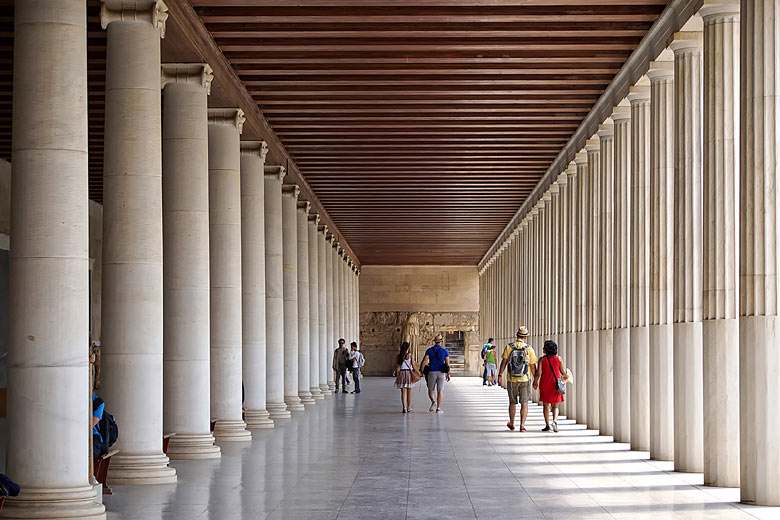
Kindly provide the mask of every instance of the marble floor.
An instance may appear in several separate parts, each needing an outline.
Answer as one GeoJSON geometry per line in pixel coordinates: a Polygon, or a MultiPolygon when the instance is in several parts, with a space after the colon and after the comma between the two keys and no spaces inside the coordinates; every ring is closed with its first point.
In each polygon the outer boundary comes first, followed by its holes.
{"type": "Polygon", "coordinates": [[[400,414],[399,394],[389,378],[364,378],[362,394],[334,395],[269,431],[255,431],[252,443],[222,443],[223,458],[210,461],[173,461],[179,476],[178,484],[155,486],[114,486],[114,495],[104,497],[109,519],[288,519],[292,520],[361,519],[579,519],[583,518],[662,519],[780,519],[780,508],[751,507],[738,504],[739,490],[702,487],[702,474],[672,473],[672,463],[649,461],[647,452],[636,452],[569,421],[562,421],[560,434],[540,433],[543,422],[540,407],[532,406],[526,433],[510,432],[505,428],[507,396],[502,389],[483,387],[477,378],[454,378],[446,390],[443,414],[428,413],[424,388],[414,389],[414,414],[400,414]]]}

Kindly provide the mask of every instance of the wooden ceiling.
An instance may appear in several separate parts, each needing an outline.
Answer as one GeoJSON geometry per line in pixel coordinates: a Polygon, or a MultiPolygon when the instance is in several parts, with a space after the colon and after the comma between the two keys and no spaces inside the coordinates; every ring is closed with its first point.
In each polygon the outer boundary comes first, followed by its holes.
{"type": "Polygon", "coordinates": [[[477,264],[667,3],[662,0],[188,0],[363,264],[477,264]]]}
{"type": "MultiPolygon", "coordinates": [[[[163,61],[207,60],[216,69],[211,106],[244,106],[249,115],[243,138],[270,140],[269,161],[286,165],[294,180],[308,186],[329,215],[329,222],[363,264],[477,264],[666,5],[666,0],[167,0],[171,15],[163,48],[163,61]]],[[[90,197],[102,201],[103,93],[105,73],[105,33],[99,26],[99,0],[88,0],[90,197]]],[[[12,1],[0,0],[0,157],[9,157],[13,46],[12,1]]]]}

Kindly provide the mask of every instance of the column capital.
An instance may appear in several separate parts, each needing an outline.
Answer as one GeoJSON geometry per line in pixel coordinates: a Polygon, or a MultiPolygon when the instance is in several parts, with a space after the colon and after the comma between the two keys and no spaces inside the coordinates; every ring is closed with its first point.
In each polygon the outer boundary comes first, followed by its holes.
{"type": "Polygon", "coordinates": [[[332,233],[332,247],[338,251],[339,247],[339,243],[337,239],[336,238],[335,234],[332,233]]]}
{"type": "MultiPolygon", "coordinates": [[[[675,55],[683,54],[689,52],[701,51],[703,46],[703,34],[702,30],[691,31],[682,31],[674,33],[673,40],[669,47],[673,51],[675,55]]],[[[696,18],[701,22],[701,18],[697,16],[696,18]]]]}
{"type": "Polygon", "coordinates": [[[309,212],[311,209],[311,203],[310,201],[302,200],[298,200],[297,207],[297,209],[304,212],[307,216],[307,221],[309,212]]]}
{"type": "Polygon", "coordinates": [[[739,21],[740,17],[740,0],[705,0],[698,13],[702,17],[704,25],[721,21],[739,21]]]}
{"type": "Polygon", "coordinates": [[[345,252],[344,250],[338,242],[337,243],[337,253],[338,257],[343,259],[345,256],[345,252]]]}
{"type": "Polygon", "coordinates": [[[542,201],[546,204],[544,205],[549,205],[550,202],[552,198],[553,191],[553,187],[551,186],[545,193],[542,197],[542,201]]]}
{"type": "Polygon", "coordinates": [[[308,221],[315,224],[315,226],[318,226],[321,218],[319,214],[315,213],[310,213],[308,217],[308,221]]]}
{"type": "Polygon", "coordinates": [[[161,89],[170,83],[181,83],[198,85],[206,89],[207,94],[210,94],[211,85],[213,78],[213,71],[209,64],[202,63],[166,63],[161,65],[161,89]]]}
{"type": "Polygon", "coordinates": [[[282,186],[282,195],[292,197],[297,201],[298,197],[300,194],[300,187],[295,184],[288,184],[282,186]]]}
{"type": "Polygon", "coordinates": [[[168,9],[166,4],[161,0],[157,0],[144,9],[137,8],[137,2],[129,3],[116,8],[110,6],[103,0],[101,3],[100,20],[102,29],[106,29],[110,23],[115,21],[136,22],[144,22],[149,23],[159,30],[161,39],[165,37],[166,21],[168,17],[168,9]]]}
{"type": "Polygon", "coordinates": [[[637,83],[629,88],[629,93],[627,97],[631,105],[645,103],[649,103],[650,99],[650,82],[648,76],[643,76],[637,83]]]}
{"type": "Polygon", "coordinates": [[[208,124],[213,125],[232,125],[241,133],[243,129],[243,124],[246,120],[244,112],[241,108],[208,108],[208,124]]]}
{"type": "Polygon", "coordinates": [[[240,153],[243,155],[257,155],[263,160],[265,160],[268,151],[268,147],[266,142],[262,141],[240,141],[240,153]]]}
{"type": "Polygon", "coordinates": [[[322,233],[324,237],[327,237],[328,233],[328,226],[323,224],[319,224],[321,225],[318,225],[318,232],[322,233]]]}
{"type": "Polygon", "coordinates": [[[577,171],[577,165],[576,161],[571,161],[567,166],[565,170],[566,174],[567,174],[567,178],[572,177],[576,177],[577,171]]]}
{"type": "Polygon", "coordinates": [[[613,109],[611,116],[613,123],[623,120],[630,119],[631,115],[630,103],[627,96],[617,105],[613,109]]]}
{"type": "Polygon", "coordinates": [[[665,49],[655,60],[650,62],[647,75],[652,85],[652,83],[670,80],[674,80],[674,53],[669,49],[665,49]]]}
{"type": "Polygon", "coordinates": [[[331,243],[335,241],[335,237],[332,232],[328,230],[327,226],[323,226],[323,232],[325,236],[325,239],[326,243],[331,242],[331,243]]]}
{"type": "Polygon", "coordinates": [[[587,153],[586,148],[582,148],[575,156],[574,162],[577,167],[581,165],[587,165],[587,153]]]}
{"type": "Polygon", "coordinates": [[[569,169],[568,167],[562,171],[558,176],[556,179],[556,184],[560,187],[564,186],[568,184],[568,179],[570,175],[569,169]]]}
{"type": "Polygon", "coordinates": [[[594,134],[593,136],[586,141],[585,149],[586,153],[594,153],[600,151],[600,142],[598,134],[594,134]]]}
{"type": "Polygon", "coordinates": [[[280,181],[282,181],[286,174],[285,168],[282,166],[271,165],[273,166],[264,166],[264,176],[271,178],[276,178],[280,181]]]}
{"type": "Polygon", "coordinates": [[[614,137],[614,124],[612,118],[607,118],[604,123],[600,124],[597,133],[598,138],[600,139],[610,138],[614,137]]]}

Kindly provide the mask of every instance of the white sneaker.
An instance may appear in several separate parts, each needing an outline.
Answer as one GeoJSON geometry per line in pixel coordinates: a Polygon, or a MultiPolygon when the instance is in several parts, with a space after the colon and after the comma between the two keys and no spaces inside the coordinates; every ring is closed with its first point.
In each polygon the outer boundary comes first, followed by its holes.
{"type": "Polygon", "coordinates": [[[429,408],[429,412],[434,412],[436,409],[436,403],[434,402],[432,402],[429,408]]]}
{"type": "Polygon", "coordinates": [[[443,410],[441,409],[436,409],[436,413],[443,413],[443,410]]]}

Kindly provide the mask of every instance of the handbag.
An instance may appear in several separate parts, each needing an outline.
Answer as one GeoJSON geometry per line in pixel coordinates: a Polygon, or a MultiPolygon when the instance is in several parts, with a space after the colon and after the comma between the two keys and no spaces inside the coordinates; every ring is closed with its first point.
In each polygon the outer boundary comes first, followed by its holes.
{"type": "Polygon", "coordinates": [[[546,359],[551,372],[555,376],[556,382],[556,389],[559,394],[565,395],[566,389],[565,382],[557,376],[552,368],[551,363],[549,357],[545,356],[546,359]]]}

